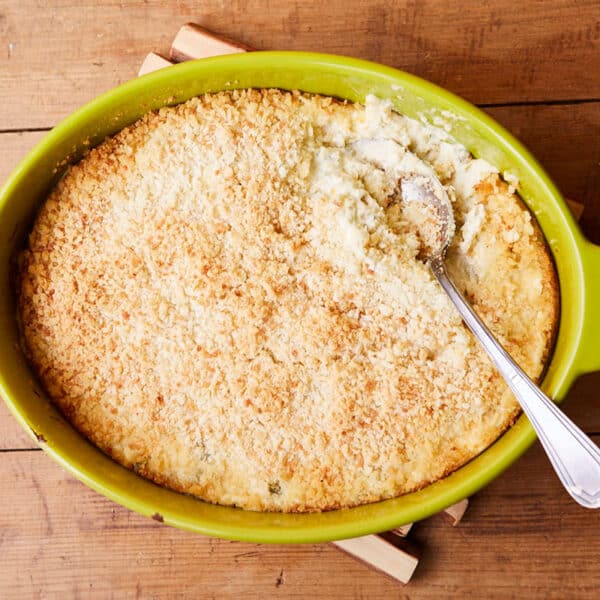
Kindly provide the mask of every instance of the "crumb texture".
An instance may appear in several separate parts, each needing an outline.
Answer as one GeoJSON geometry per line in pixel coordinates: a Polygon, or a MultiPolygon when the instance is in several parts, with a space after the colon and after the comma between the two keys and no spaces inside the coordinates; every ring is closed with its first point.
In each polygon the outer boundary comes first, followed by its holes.
{"type": "Polygon", "coordinates": [[[443,477],[485,449],[518,415],[517,403],[418,255],[420,241],[398,202],[398,178],[407,172],[437,175],[451,196],[458,229],[448,256],[451,273],[484,320],[531,377],[540,377],[551,347],[558,309],[556,277],[539,229],[515,193],[486,162],[474,159],[443,132],[394,113],[389,104],[369,98],[365,106],[341,103],[331,98],[270,90],[210,94],[149,114],[90,152],[81,162],[69,169],[40,210],[22,258],[19,307],[26,353],[51,398],[79,430],[116,460],[160,484],[216,503],[270,511],[310,511],[352,506],[401,495],[443,477]]]}

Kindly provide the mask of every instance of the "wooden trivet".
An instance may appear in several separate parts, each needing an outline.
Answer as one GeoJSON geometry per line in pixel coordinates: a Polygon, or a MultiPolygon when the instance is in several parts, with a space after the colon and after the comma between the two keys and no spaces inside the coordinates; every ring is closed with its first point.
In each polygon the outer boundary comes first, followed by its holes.
{"type": "MultiPolygon", "coordinates": [[[[418,557],[413,550],[408,548],[405,539],[414,524],[410,523],[387,532],[331,542],[336,547],[373,568],[403,583],[407,583],[411,578],[419,562],[418,557]]],[[[138,75],[143,75],[187,60],[252,51],[251,47],[217,35],[193,23],[188,23],[179,30],[171,46],[168,59],[159,54],[152,52],[147,55],[140,68],[138,75]]],[[[468,506],[467,498],[443,510],[443,514],[450,519],[452,527],[459,524],[468,506]]],[[[567,202],[578,220],[583,210],[583,205],[571,201],[567,202]]]]}

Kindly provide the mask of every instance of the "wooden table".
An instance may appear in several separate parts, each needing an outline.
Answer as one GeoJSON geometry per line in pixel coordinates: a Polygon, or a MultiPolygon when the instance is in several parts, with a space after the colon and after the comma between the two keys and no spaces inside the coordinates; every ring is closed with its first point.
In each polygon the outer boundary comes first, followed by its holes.
{"type": "MultiPolygon", "coordinates": [[[[325,4],[295,1],[132,1],[0,0],[0,182],[26,152],[52,126],[78,106],[103,91],[134,77],[148,50],[166,50],[177,29],[188,20],[258,48],[311,49],[358,56],[396,66],[430,79],[482,106],[530,147],[566,195],[586,204],[581,227],[592,240],[600,242],[600,3],[592,1],[484,2],[330,0],[325,4]]],[[[63,471],[32,444],[0,402],[0,598],[120,598],[349,597],[444,598],[485,597],[594,598],[600,594],[600,514],[577,507],[559,486],[539,446],[473,499],[464,521],[455,530],[436,517],[415,526],[414,537],[426,551],[412,582],[405,588],[369,569],[328,545],[270,547],[210,539],[173,529],[130,512],[92,492],[63,471]]],[[[564,406],[566,412],[600,443],[600,375],[584,377],[574,386],[564,406]]]]}

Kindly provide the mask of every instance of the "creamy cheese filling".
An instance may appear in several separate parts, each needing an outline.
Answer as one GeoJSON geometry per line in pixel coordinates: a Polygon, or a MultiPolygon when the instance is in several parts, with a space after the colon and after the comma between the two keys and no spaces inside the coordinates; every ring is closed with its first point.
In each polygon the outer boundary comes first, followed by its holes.
{"type": "MultiPolygon", "coordinates": [[[[368,95],[364,112],[352,113],[349,120],[330,119],[319,123],[325,143],[314,150],[313,167],[309,182],[314,204],[331,203],[339,208],[332,220],[326,219],[326,233],[331,244],[338,247],[340,241],[351,257],[365,261],[374,268],[373,257],[369,256],[368,247],[378,224],[384,221],[401,233],[396,241],[403,251],[414,254],[418,251],[419,243],[410,227],[410,220],[401,207],[395,206],[399,183],[402,178],[413,175],[422,175],[440,180],[452,201],[457,203],[464,214],[464,219],[457,232],[461,251],[468,252],[485,218],[485,207],[477,200],[476,187],[498,170],[483,159],[473,159],[465,147],[450,138],[444,130],[396,113],[391,102],[368,95]]],[[[317,241],[318,235],[315,231],[312,238],[317,241]]],[[[359,268],[348,264],[348,268],[359,268]]],[[[322,224],[315,222],[318,229],[322,224]]]]}

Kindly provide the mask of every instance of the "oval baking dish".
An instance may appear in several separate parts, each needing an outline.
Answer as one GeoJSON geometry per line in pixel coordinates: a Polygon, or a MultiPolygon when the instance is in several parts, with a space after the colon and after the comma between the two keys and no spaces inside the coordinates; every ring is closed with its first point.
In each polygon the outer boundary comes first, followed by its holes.
{"type": "Polygon", "coordinates": [[[402,114],[431,121],[442,117],[449,125],[451,134],[474,153],[519,180],[521,196],[536,216],[554,256],[559,277],[562,309],[556,346],[542,387],[555,399],[561,400],[577,376],[600,368],[600,352],[595,350],[595,340],[600,339],[600,248],[585,240],[555,186],[526,149],[488,116],[461,99],[417,77],[370,62],[323,54],[288,52],[255,52],[189,62],[159,71],[122,85],[89,103],[54,128],[17,167],[0,192],[0,315],[3,334],[0,344],[0,391],[14,416],[47,453],[79,479],[97,491],[139,513],[160,519],[168,524],[207,535],[259,542],[284,543],[328,541],[373,533],[422,519],[474,493],[512,463],[536,438],[531,427],[524,417],[482,454],[446,478],[419,491],[398,498],[344,510],[306,514],[259,513],[217,506],[159,487],[115,463],[77,433],[44,396],[19,349],[15,300],[10,280],[15,251],[21,247],[36,209],[67,164],[77,160],[86,150],[153,109],[180,102],[206,92],[246,87],[296,89],[363,102],[367,94],[390,99],[402,114]]]}

